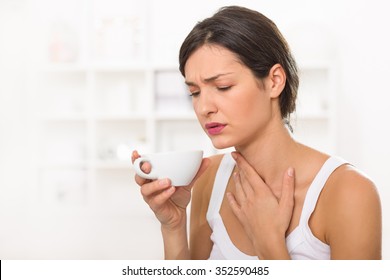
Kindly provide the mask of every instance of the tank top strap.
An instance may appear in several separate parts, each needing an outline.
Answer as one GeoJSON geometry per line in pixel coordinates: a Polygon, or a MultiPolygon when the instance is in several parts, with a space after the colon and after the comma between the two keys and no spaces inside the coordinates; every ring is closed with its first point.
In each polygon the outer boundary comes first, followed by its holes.
{"type": "Polygon", "coordinates": [[[212,192],[209,203],[207,214],[207,220],[212,220],[214,217],[219,216],[219,212],[227,185],[232,172],[235,166],[235,162],[230,153],[228,153],[223,156],[216,174],[212,192]]]}
{"type": "Polygon", "coordinates": [[[312,182],[308,190],[305,198],[300,220],[300,225],[308,224],[309,219],[316,206],[319,196],[329,177],[336,169],[342,165],[348,163],[344,159],[337,157],[333,156],[328,158],[326,162],[325,162],[316,176],[312,182]]]}

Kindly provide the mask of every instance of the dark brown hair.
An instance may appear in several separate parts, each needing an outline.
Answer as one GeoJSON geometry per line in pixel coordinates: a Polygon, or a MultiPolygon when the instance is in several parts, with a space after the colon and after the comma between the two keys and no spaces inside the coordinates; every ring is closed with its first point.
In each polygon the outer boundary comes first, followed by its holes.
{"type": "Polygon", "coordinates": [[[228,6],[222,8],[211,17],[198,22],[186,38],[181,46],[179,55],[180,71],[185,77],[185,64],[192,53],[205,44],[213,44],[221,46],[235,53],[242,63],[250,69],[257,78],[261,79],[266,77],[273,65],[279,63],[285,71],[286,75],[286,84],[279,98],[279,102],[281,111],[282,118],[288,121],[290,115],[295,109],[295,103],[299,82],[296,63],[290,51],[288,44],[274,23],[259,12],[242,7],[234,6],[228,6]]]}

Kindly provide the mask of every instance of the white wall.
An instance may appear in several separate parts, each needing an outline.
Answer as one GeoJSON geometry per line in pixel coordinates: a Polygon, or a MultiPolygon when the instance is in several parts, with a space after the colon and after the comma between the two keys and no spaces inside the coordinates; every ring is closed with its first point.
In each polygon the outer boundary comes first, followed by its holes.
{"type": "Polygon", "coordinates": [[[390,157],[390,127],[387,120],[389,112],[388,107],[390,100],[390,90],[388,86],[390,57],[389,51],[390,47],[390,36],[387,29],[390,24],[390,20],[387,13],[390,5],[387,1],[357,1],[349,5],[341,6],[345,16],[341,19],[339,34],[340,43],[341,81],[340,85],[342,92],[339,105],[341,113],[339,134],[340,140],[340,151],[349,159],[368,174],[376,184],[382,199],[383,217],[383,226],[384,258],[390,258],[390,212],[389,165],[388,161],[390,157]]]}
{"type": "MultiPolygon", "coordinates": [[[[390,23],[388,1],[373,0],[343,1],[298,0],[294,1],[285,0],[267,1],[210,1],[150,0],[151,36],[150,48],[152,60],[157,63],[168,64],[176,63],[179,45],[195,22],[213,13],[219,6],[235,4],[257,9],[275,21],[288,38],[291,25],[305,22],[322,26],[334,36],[334,45],[338,68],[337,102],[339,115],[338,138],[338,148],[339,154],[366,172],[376,184],[382,199],[383,215],[383,257],[390,260],[390,196],[388,171],[390,154],[390,126],[387,121],[390,98],[390,91],[388,86],[390,57],[390,41],[388,29],[390,23]]],[[[29,42],[24,41],[26,29],[26,16],[35,17],[29,14],[29,5],[34,5],[34,0],[16,1],[0,0],[0,218],[2,224],[14,229],[16,237],[23,229],[23,225],[15,225],[12,216],[28,214],[32,196],[28,178],[32,178],[30,158],[33,152],[33,147],[29,146],[29,136],[32,132],[25,112],[29,110],[30,97],[25,95],[25,63],[32,57],[26,57],[29,42]]],[[[0,232],[0,250],[14,248],[14,253],[4,257],[17,258],[18,253],[30,248],[18,248],[17,242],[12,242],[12,230],[5,235],[0,232]]],[[[65,242],[63,246],[53,249],[53,258],[59,258],[62,252],[64,257],[75,257],[64,247],[73,245],[65,242]]],[[[57,232],[67,226],[79,226],[81,234],[83,227],[76,222],[69,221],[57,228],[57,232]]],[[[97,257],[106,258],[114,257],[108,251],[97,252],[97,257]]],[[[125,234],[118,234],[118,242],[112,246],[121,251],[119,240],[126,240],[125,234]]],[[[30,255],[32,258],[39,245],[31,245],[30,255]]],[[[138,257],[142,250],[141,247],[134,251],[134,258],[138,257]]],[[[157,238],[153,243],[156,248],[162,245],[157,238]]],[[[306,39],[308,45],[315,44],[310,37],[306,39]]],[[[93,242],[85,247],[93,251],[93,242]]],[[[100,222],[94,221],[95,230],[100,222]]],[[[45,7],[34,7],[35,11],[45,7]]],[[[140,246],[146,245],[144,240],[140,246]]],[[[83,240],[89,240],[86,235],[83,240]]],[[[87,256],[80,253],[80,257],[87,256]]]]}

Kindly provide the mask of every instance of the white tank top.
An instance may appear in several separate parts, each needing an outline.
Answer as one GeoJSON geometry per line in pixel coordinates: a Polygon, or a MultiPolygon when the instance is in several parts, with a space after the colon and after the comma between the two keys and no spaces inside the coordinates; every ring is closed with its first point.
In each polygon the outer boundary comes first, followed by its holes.
{"type": "MultiPolygon", "coordinates": [[[[314,259],[315,260],[326,260],[330,259],[330,247],[314,236],[308,224],[311,215],[315,208],[320,193],[329,177],[336,168],[347,162],[337,157],[330,157],[324,164],[314,179],[307,192],[304,202],[303,207],[298,226],[287,236],[286,241],[287,248],[291,258],[298,260],[314,259]]],[[[240,251],[231,241],[219,212],[228,182],[235,165],[235,162],[230,153],[224,155],[216,175],[207,213],[207,219],[212,231],[211,238],[213,245],[209,259],[255,260],[259,258],[256,256],[250,256],[240,251]]]]}

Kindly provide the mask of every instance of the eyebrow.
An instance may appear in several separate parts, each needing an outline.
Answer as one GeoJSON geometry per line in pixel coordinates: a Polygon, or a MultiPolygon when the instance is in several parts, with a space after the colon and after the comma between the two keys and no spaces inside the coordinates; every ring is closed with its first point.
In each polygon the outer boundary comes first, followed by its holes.
{"type": "MultiPolygon", "coordinates": [[[[214,76],[207,78],[203,79],[203,80],[205,83],[209,83],[216,80],[222,76],[228,75],[233,73],[231,72],[227,72],[229,73],[224,73],[218,74],[214,76]]],[[[197,86],[196,83],[189,81],[185,81],[185,85],[186,84],[189,86],[197,86]]]]}

